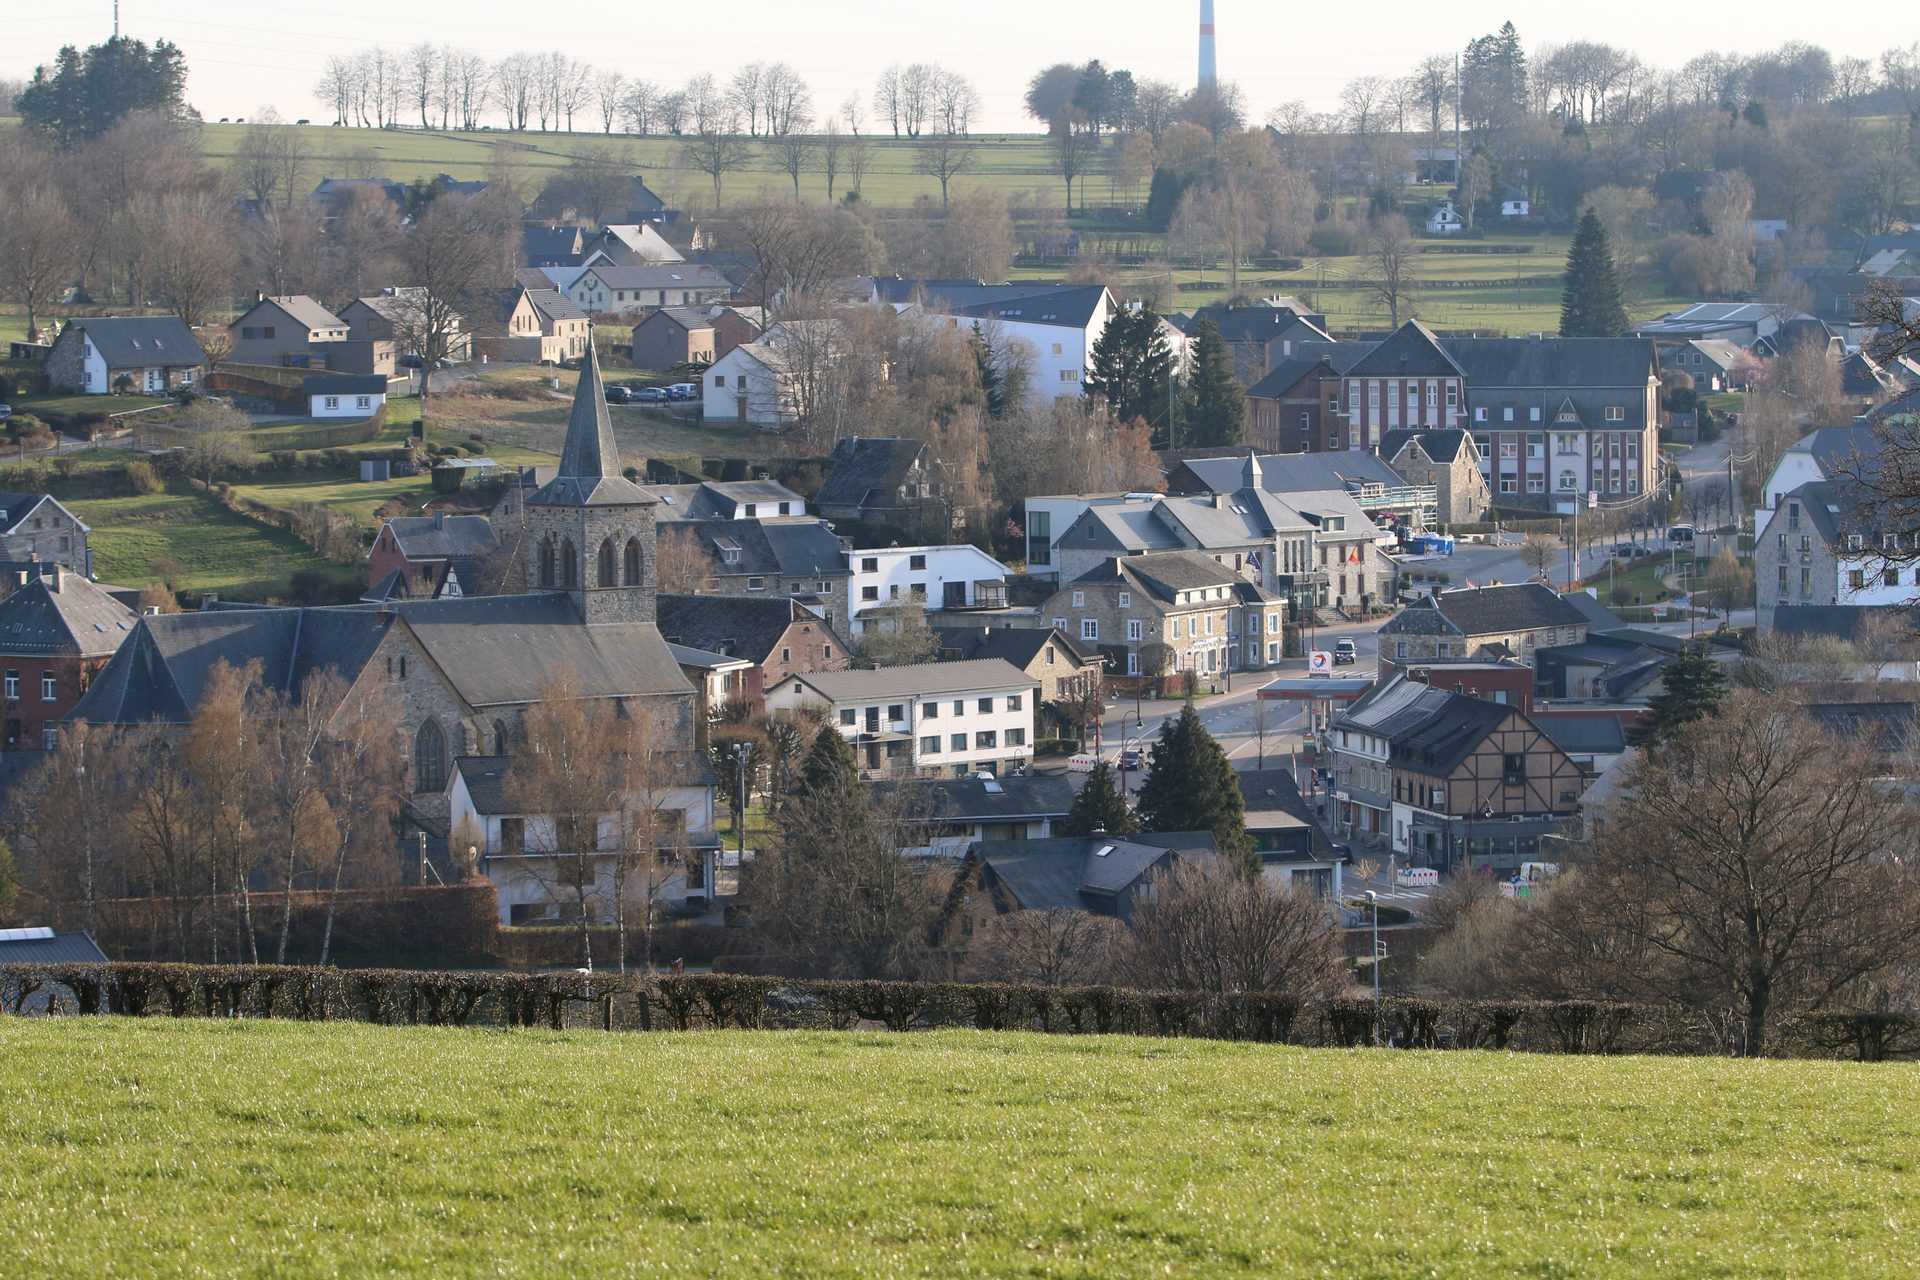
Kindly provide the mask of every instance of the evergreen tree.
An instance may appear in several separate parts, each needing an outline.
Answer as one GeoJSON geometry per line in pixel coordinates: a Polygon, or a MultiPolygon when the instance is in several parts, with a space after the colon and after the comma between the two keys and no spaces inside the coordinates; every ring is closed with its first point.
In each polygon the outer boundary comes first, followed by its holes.
{"type": "Polygon", "coordinates": [[[1630,325],[1607,233],[1594,208],[1589,206],[1581,216],[1567,259],[1559,334],[1563,337],[1614,337],[1626,332],[1630,325]]]}
{"type": "Polygon", "coordinates": [[[1076,797],[1070,812],[1059,826],[1060,834],[1082,836],[1102,832],[1115,835],[1132,834],[1139,830],[1138,823],[1117,786],[1114,771],[1105,761],[1096,763],[1076,797]]]}
{"type": "Polygon", "coordinates": [[[1684,648],[1679,659],[1665,669],[1662,692],[1649,699],[1647,712],[1629,729],[1629,742],[1636,747],[1656,749],[1665,743],[1680,726],[1714,714],[1725,698],[1728,686],[1725,674],[1711,656],[1708,642],[1684,648]]]}
{"type": "Polygon", "coordinates": [[[971,332],[969,341],[976,365],[976,369],[989,416],[995,419],[1003,418],[1008,407],[1005,391],[1004,380],[993,357],[993,353],[977,322],[971,332]]]}
{"type": "Polygon", "coordinates": [[[1164,424],[1169,400],[1169,381],[1173,376],[1173,356],[1160,330],[1159,317],[1149,308],[1115,313],[1095,345],[1084,386],[1088,397],[1105,403],[1118,422],[1127,423],[1139,418],[1151,424],[1164,424]]]}
{"type": "Polygon", "coordinates": [[[1227,446],[1240,443],[1244,435],[1247,396],[1234,371],[1232,356],[1217,327],[1210,321],[1203,321],[1196,331],[1194,367],[1187,386],[1186,408],[1180,444],[1184,446],[1227,446]]]}
{"type": "Polygon", "coordinates": [[[99,136],[128,114],[149,110],[175,120],[192,114],[183,97],[187,72],[184,56],[178,47],[162,39],[151,46],[131,38],[115,37],[82,51],[68,45],[60,50],[53,68],[37,66],[32,80],[15,104],[25,127],[49,135],[63,149],[99,136]]]}
{"type": "Polygon", "coordinates": [[[1162,726],[1158,742],[1152,749],[1148,774],[1139,796],[1138,815],[1144,830],[1157,833],[1211,831],[1224,857],[1247,867],[1251,875],[1259,869],[1245,825],[1243,800],[1231,761],[1188,703],[1179,717],[1162,726]]]}

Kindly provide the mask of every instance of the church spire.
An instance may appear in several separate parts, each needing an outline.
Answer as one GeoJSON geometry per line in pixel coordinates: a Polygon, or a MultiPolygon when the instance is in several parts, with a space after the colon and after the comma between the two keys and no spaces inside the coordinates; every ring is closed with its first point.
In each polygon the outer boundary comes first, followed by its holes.
{"type": "Polygon", "coordinates": [[[651,503],[657,500],[648,491],[624,477],[605,396],[605,389],[595,347],[590,341],[577,385],[556,477],[528,500],[530,504],[559,505],[597,505],[651,503]]]}

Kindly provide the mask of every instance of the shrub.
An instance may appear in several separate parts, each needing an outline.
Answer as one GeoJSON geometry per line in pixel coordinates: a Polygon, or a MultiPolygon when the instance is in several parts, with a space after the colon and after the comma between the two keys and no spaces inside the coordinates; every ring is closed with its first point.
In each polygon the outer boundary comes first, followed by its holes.
{"type": "Polygon", "coordinates": [[[123,474],[129,488],[135,495],[145,495],[159,492],[164,487],[151,462],[143,459],[133,459],[124,464],[123,474]]]}
{"type": "Polygon", "coordinates": [[[459,491],[466,477],[465,468],[449,467],[435,467],[430,475],[433,491],[437,494],[451,494],[459,491]]]}

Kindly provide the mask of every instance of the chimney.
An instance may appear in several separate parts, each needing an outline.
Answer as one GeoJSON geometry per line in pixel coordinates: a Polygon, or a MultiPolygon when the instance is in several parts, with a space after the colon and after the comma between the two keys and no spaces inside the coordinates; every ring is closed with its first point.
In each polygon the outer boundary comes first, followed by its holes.
{"type": "Polygon", "coordinates": [[[52,567],[52,574],[46,579],[49,591],[57,593],[61,591],[64,585],[64,566],[56,562],[52,567]]]}
{"type": "Polygon", "coordinates": [[[445,515],[444,510],[437,510],[434,514],[434,526],[436,530],[444,529],[445,515]]]}

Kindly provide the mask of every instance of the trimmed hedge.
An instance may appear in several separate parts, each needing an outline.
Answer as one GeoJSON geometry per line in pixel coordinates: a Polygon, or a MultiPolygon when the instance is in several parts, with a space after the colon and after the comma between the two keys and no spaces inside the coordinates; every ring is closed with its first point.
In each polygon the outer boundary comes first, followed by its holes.
{"type": "MultiPolygon", "coordinates": [[[[882,1027],[897,1032],[956,1027],[1050,1033],[1176,1036],[1322,1047],[1358,1047],[1379,1040],[1400,1048],[1470,1048],[1572,1054],[1717,1052],[1706,1022],[1652,1006],[1600,1001],[1445,1000],[1340,998],[1310,1003],[1273,995],[1240,995],[1214,1001],[1192,992],[921,982],[803,980],[732,974],[518,973],[112,963],[0,966],[0,1012],[179,1017],[258,1017],[430,1025],[667,1030],[882,1027]]],[[[1794,1049],[1875,1061],[1920,1051],[1920,1021],[1906,1014],[1825,1014],[1788,1027],[1783,1039],[1794,1049]]]]}

